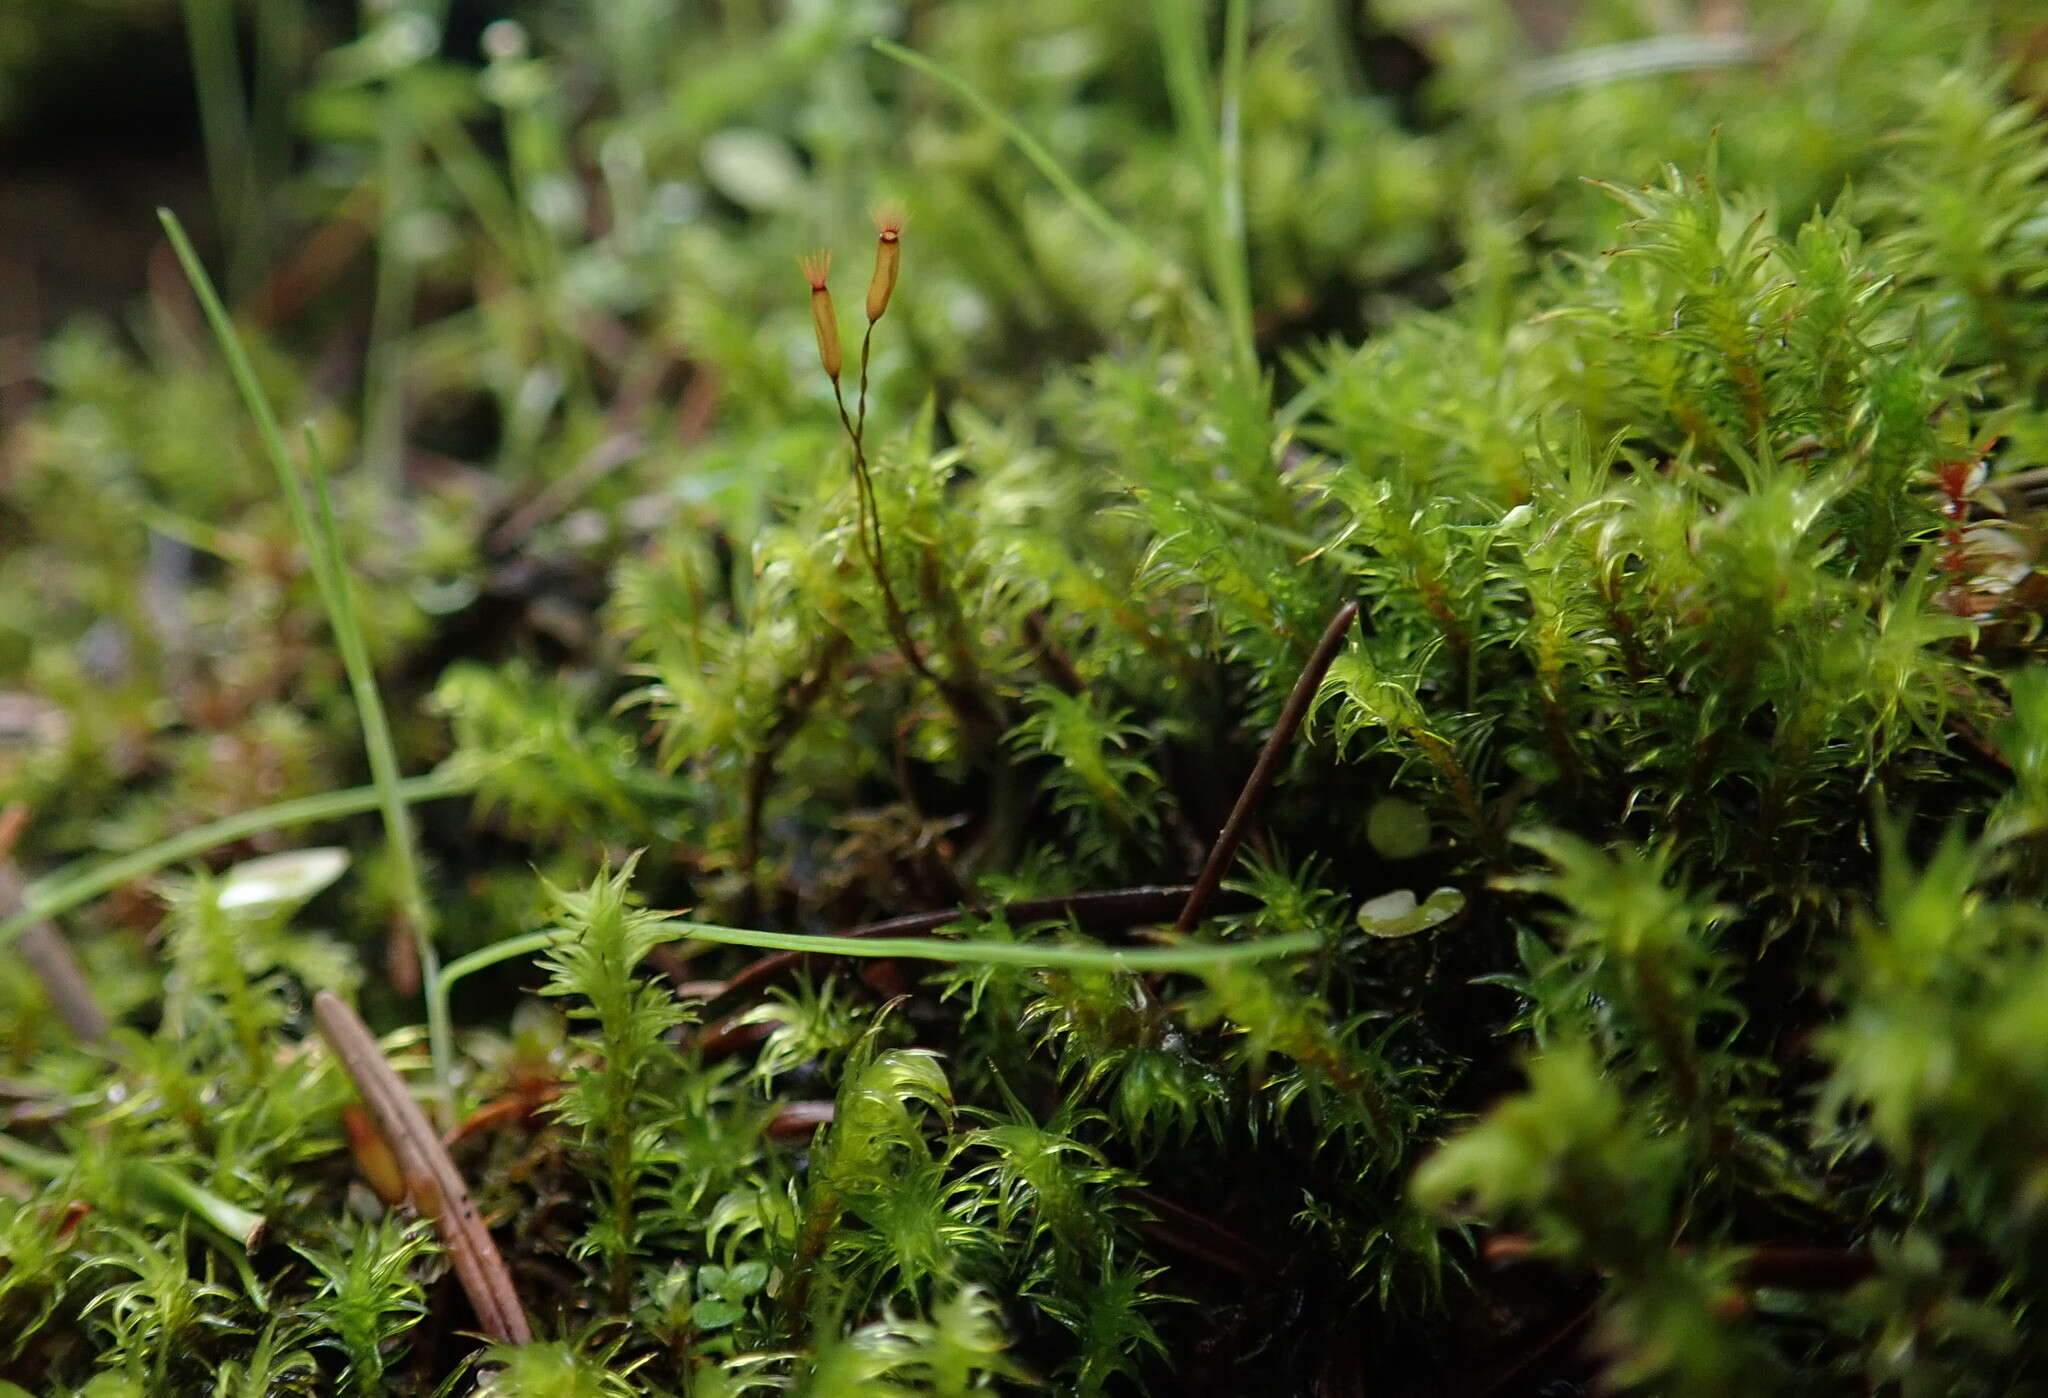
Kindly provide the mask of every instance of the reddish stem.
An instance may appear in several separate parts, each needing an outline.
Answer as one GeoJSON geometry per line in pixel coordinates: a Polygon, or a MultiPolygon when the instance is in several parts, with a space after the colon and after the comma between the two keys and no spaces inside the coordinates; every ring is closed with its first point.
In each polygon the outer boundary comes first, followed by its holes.
{"type": "Polygon", "coordinates": [[[415,1206],[434,1222],[482,1329],[495,1340],[519,1344],[530,1343],[532,1332],[509,1271],[460,1176],[417,1102],[395,1073],[360,1018],[342,999],[324,989],[315,996],[314,1007],[321,1033],[354,1084],[378,1130],[397,1157],[415,1206]]]}
{"type": "Polygon", "coordinates": [[[1329,668],[1344,644],[1345,636],[1360,613],[1358,601],[1345,602],[1326,627],[1294,687],[1230,815],[1210,851],[1206,863],[1175,924],[1176,932],[1190,932],[1199,922],[1233,862],[1257,812],[1273,782],[1329,668]]]}

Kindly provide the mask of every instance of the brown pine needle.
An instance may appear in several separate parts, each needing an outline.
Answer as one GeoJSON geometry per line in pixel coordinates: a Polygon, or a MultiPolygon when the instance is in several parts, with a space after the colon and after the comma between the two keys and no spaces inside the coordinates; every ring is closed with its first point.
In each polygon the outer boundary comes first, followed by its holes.
{"type": "Polygon", "coordinates": [[[350,1007],[330,991],[320,991],[313,1004],[321,1033],[355,1086],[378,1129],[399,1160],[415,1205],[435,1224],[484,1333],[501,1342],[521,1344],[531,1341],[533,1334],[506,1265],[452,1161],[415,1100],[388,1063],[366,1026],[350,1007]]]}
{"type": "Polygon", "coordinates": [[[1297,681],[1231,813],[1216,840],[1175,925],[1176,932],[1187,933],[1197,925],[1231,865],[1281,765],[1327,671],[1341,649],[1347,633],[1360,612],[1359,603],[1355,600],[1345,603],[1331,619],[1297,681]]]}
{"type": "MultiPolygon", "coordinates": [[[[111,1021],[95,997],[73,950],[61,933],[48,922],[38,921],[25,928],[15,939],[15,949],[28,966],[68,1029],[83,1044],[101,1044],[111,1031],[111,1021]]],[[[14,802],[0,812],[0,914],[12,915],[21,908],[26,882],[10,855],[28,821],[27,807],[14,802]]]]}

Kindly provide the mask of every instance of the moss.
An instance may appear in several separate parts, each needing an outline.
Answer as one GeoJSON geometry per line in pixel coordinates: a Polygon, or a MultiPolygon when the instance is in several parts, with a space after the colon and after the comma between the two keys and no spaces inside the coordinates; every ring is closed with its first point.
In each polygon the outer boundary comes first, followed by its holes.
{"type": "Polygon", "coordinates": [[[0,976],[0,1048],[23,1101],[1,1153],[0,1376],[31,1386],[346,1391],[964,1393],[1040,1383],[1071,1392],[1487,1391],[1591,1380],[1646,1392],[2025,1392],[2040,1368],[2044,777],[2039,574],[2048,203],[2033,22],[2018,5],[1796,6],[1733,31],[1657,33],[1634,5],[1590,4],[1558,32],[1493,6],[1387,4],[1356,34],[1338,5],[1024,6],[958,0],[918,12],[732,6],[667,27],[651,7],[543,8],[467,54],[393,14],[300,75],[301,166],[275,197],[220,210],[245,258],[282,248],[242,324],[266,392],[335,457],[333,532],[408,772],[439,953],[454,1014],[452,1141],[540,1341],[479,1351],[449,1262],[428,1231],[354,1182],[344,1074],[307,1034],[311,993],[356,987],[402,1071],[425,1067],[407,881],[362,817],[320,828],[355,861],[340,883],[249,900],[220,869],[309,836],[283,816],[372,810],[347,791],[207,837],[204,822],[365,781],[361,732],[313,575],[236,401],[171,294],[127,336],[80,325],[40,347],[34,404],[7,427],[0,631],[10,690],[7,794],[31,807],[29,914],[55,918],[104,977],[120,1026],[108,1046],[64,1044],[22,969],[0,976]],[[795,254],[820,240],[864,268],[868,204],[902,198],[900,280],[858,354],[824,355],[795,254]],[[54,870],[118,853],[136,876],[105,899],[54,870]],[[1248,837],[1216,896],[1187,887],[1225,826],[1248,837]],[[249,1252],[208,1220],[258,1215],[268,1241],[249,1252]]]}

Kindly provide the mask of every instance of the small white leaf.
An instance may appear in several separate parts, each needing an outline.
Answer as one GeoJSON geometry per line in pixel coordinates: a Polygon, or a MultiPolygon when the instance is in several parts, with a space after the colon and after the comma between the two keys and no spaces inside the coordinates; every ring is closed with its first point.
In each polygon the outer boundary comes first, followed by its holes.
{"type": "Polygon", "coordinates": [[[347,869],[351,857],[340,847],[317,847],[255,858],[237,865],[226,873],[218,897],[218,906],[225,911],[257,911],[307,900],[334,882],[347,869]]]}

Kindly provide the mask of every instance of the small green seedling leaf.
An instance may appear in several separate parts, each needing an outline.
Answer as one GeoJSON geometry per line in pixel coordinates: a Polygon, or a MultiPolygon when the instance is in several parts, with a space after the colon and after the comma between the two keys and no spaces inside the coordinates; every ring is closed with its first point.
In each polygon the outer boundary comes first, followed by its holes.
{"type": "Polygon", "coordinates": [[[1436,890],[1419,903],[1411,890],[1398,890],[1372,899],[1360,906],[1357,916],[1358,925],[1369,935],[1382,938],[1406,937],[1440,925],[1464,909],[1466,898],[1458,889],[1445,887],[1436,890]]]}
{"type": "Polygon", "coordinates": [[[698,1300],[692,1310],[692,1319],[699,1329],[709,1331],[720,1329],[735,1324],[744,1314],[744,1308],[740,1303],[717,1296],[707,1296],[698,1300]]]}
{"type": "Polygon", "coordinates": [[[727,1272],[725,1284],[720,1290],[720,1294],[730,1297],[744,1297],[758,1293],[766,1286],[770,1270],[764,1261],[754,1259],[738,1263],[727,1272]]]}

